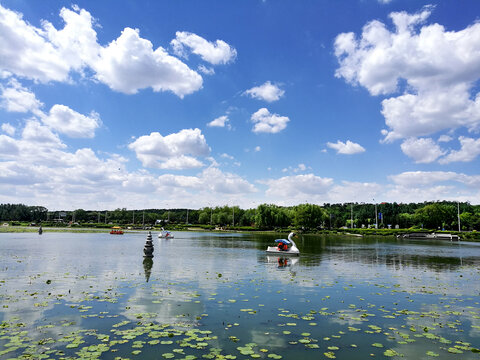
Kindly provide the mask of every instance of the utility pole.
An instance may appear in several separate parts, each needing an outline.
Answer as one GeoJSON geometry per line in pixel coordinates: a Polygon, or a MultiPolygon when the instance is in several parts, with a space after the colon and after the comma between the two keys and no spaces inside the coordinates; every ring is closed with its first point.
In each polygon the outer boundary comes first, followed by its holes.
{"type": "Polygon", "coordinates": [[[457,207],[458,223],[458,231],[461,232],[460,214],[459,203],[458,201],[457,203],[457,207]]]}
{"type": "Polygon", "coordinates": [[[351,228],[355,227],[354,226],[353,217],[353,203],[351,203],[351,228]]]}

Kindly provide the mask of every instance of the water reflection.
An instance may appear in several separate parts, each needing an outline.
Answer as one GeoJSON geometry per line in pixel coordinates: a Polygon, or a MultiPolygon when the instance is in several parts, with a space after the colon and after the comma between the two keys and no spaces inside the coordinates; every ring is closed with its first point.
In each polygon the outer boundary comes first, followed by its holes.
{"type": "Polygon", "coordinates": [[[145,279],[147,283],[148,282],[150,278],[152,270],[153,262],[153,258],[145,257],[143,261],[143,266],[145,275],[145,279]]]}
{"type": "Polygon", "coordinates": [[[299,258],[298,257],[278,256],[267,256],[267,259],[268,263],[276,263],[278,268],[284,268],[291,267],[298,263],[299,262],[299,258]]]}

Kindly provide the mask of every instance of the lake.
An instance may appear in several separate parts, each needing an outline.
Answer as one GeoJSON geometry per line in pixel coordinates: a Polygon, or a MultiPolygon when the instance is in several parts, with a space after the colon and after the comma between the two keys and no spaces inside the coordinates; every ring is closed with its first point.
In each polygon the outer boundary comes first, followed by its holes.
{"type": "Polygon", "coordinates": [[[157,239],[158,232],[153,232],[154,260],[144,260],[143,253],[147,232],[135,232],[118,235],[103,233],[54,233],[47,230],[41,235],[34,233],[0,233],[0,358],[69,359],[342,359],[460,359],[480,359],[480,244],[442,241],[433,242],[338,236],[300,236],[296,242],[301,252],[299,257],[266,256],[265,248],[281,235],[175,232],[175,239],[157,239]]]}

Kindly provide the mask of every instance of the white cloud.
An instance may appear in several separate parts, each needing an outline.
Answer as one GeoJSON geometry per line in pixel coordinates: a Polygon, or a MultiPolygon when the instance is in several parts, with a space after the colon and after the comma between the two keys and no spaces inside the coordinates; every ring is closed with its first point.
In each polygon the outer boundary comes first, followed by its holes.
{"type": "Polygon", "coordinates": [[[62,55],[48,39],[47,34],[44,30],[32,26],[22,19],[22,14],[7,9],[0,5],[0,42],[2,45],[0,48],[0,69],[17,75],[23,77],[45,82],[53,80],[58,81],[63,81],[67,80],[70,66],[62,55]]]}
{"type": "Polygon", "coordinates": [[[2,131],[6,133],[8,135],[12,136],[14,135],[16,131],[15,127],[8,123],[3,123],[1,126],[2,131]]]}
{"type": "Polygon", "coordinates": [[[480,42],[476,40],[480,35],[480,23],[477,22],[460,31],[448,31],[442,26],[438,24],[423,25],[431,14],[433,7],[425,7],[421,12],[414,14],[396,12],[389,14],[396,29],[391,32],[383,22],[375,20],[365,25],[358,39],[354,33],[342,33],[335,39],[335,52],[340,64],[335,76],[345,79],[349,83],[365,87],[373,95],[385,95],[401,92],[399,96],[389,98],[382,101],[382,112],[389,130],[384,133],[386,142],[397,139],[430,135],[442,130],[465,127],[472,132],[480,128],[480,95],[470,94],[474,88],[475,81],[480,78],[480,42]],[[405,81],[405,89],[400,86],[401,80],[405,81]]]}
{"type": "Polygon", "coordinates": [[[177,58],[170,55],[160,46],[155,51],[151,42],[140,37],[137,29],[125,28],[119,38],[113,41],[106,47],[100,50],[100,59],[93,66],[97,73],[96,78],[105,83],[112,89],[132,95],[142,89],[151,87],[155,92],[170,91],[182,98],[185,95],[193,93],[202,87],[202,77],[177,58]]]}
{"type": "Polygon", "coordinates": [[[296,167],[295,168],[290,166],[290,167],[282,169],[282,172],[286,173],[287,172],[292,173],[296,173],[306,171],[307,169],[311,170],[311,167],[307,167],[305,164],[301,163],[296,167]]]}
{"type": "Polygon", "coordinates": [[[202,87],[203,80],[201,76],[177,58],[170,55],[160,46],[154,51],[152,43],[148,40],[140,38],[138,29],[125,28],[120,36],[105,47],[98,44],[96,33],[93,27],[94,20],[88,11],[76,7],[72,10],[61,8],[60,16],[66,25],[59,31],[49,22],[43,21],[42,28],[34,27],[22,19],[22,15],[0,6],[0,41],[3,45],[0,49],[0,71],[41,82],[58,81],[64,82],[71,81],[69,75],[71,71],[76,71],[83,75],[86,68],[94,69],[96,78],[114,90],[133,95],[141,89],[151,88],[155,91],[170,91],[180,97],[193,93],[202,87]]]}
{"type": "Polygon", "coordinates": [[[316,176],[313,174],[307,174],[303,175],[287,176],[277,179],[265,180],[261,182],[265,184],[269,187],[266,191],[266,195],[282,199],[288,198],[292,199],[296,199],[297,203],[305,201],[306,197],[322,195],[326,195],[333,184],[333,179],[329,178],[324,178],[316,176]]]}
{"type": "Polygon", "coordinates": [[[170,42],[177,56],[186,57],[187,53],[186,46],[190,49],[192,53],[200,56],[203,60],[215,65],[222,64],[226,64],[235,60],[237,53],[235,49],[222,40],[217,40],[214,42],[210,42],[194,33],[177,31],[175,39],[170,42]]]}
{"type": "Polygon", "coordinates": [[[7,158],[10,155],[15,155],[19,153],[19,148],[15,140],[15,139],[12,138],[8,136],[1,134],[0,135],[0,154],[1,152],[3,158],[7,158]]]}
{"type": "Polygon", "coordinates": [[[461,136],[459,139],[461,145],[461,149],[456,151],[452,151],[447,155],[443,158],[438,161],[442,164],[447,164],[453,162],[466,162],[473,161],[480,153],[480,139],[474,139],[466,137],[461,136]]]}
{"type": "Polygon", "coordinates": [[[276,114],[272,114],[265,108],[261,108],[251,116],[251,120],[255,123],[253,130],[253,132],[258,133],[277,133],[285,129],[290,118],[284,116],[280,116],[276,114]]]}
{"type": "Polygon", "coordinates": [[[38,99],[37,101],[35,94],[23,87],[21,85],[16,79],[11,79],[7,87],[0,86],[0,88],[2,91],[0,99],[0,106],[9,112],[17,112],[24,113],[31,112],[35,114],[39,114],[40,109],[43,105],[38,99]]]}
{"type": "Polygon", "coordinates": [[[365,152],[365,149],[360,145],[349,140],[348,139],[345,143],[339,140],[335,143],[327,142],[327,146],[337,151],[337,154],[341,154],[350,155],[365,152]]]}
{"type": "Polygon", "coordinates": [[[437,141],[440,142],[449,142],[453,140],[453,138],[451,136],[447,135],[441,135],[438,139],[437,141]]]}
{"type": "Polygon", "coordinates": [[[67,135],[73,138],[93,138],[95,130],[100,126],[101,121],[97,113],[93,112],[88,116],[83,115],[63,105],[55,105],[50,109],[50,113],[46,116],[42,118],[43,123],[56,131],[67,135]]]}
{"type": "Polygon", "coordinates": [[[168,135],[164,137],[160,133],[156,132],[140,137],[128,146],[131,150],[135,151],[137,157],[145,167],[165,169],[183,169],[194,168],[203,166],[203,163],[196,158],[200,156],[207,156],[210,151],[204,136],[199,129],[184,129],[179,132],[168,135]]]}
{"type": "Polygon", "coordinates": [[[385,193],[385,198],[390,199],[389,201],[410,202],[430,201],[435,200],[466,201],[477,203],[480,199],[479,195],[470,191],[473,189],[477,189],[480,184],[480,175],[467,175],[462,173],[435,171],[417,171],[413,172],[406,172],[396,175],[388,176],[393,183],[385,193]]]}
{"type": "Polygon", "coordinates": [[[254,149],[255,152],[257,152],[261,151],[261,147],[260,146],[256,146],[254,149]]]}
{"type": "Polygon", "coordinates": [[[435,143],[433,139],[429,138],[410,138],[401,143],[401,148],[404,153],[411,158],[417,163],[429,163],[433,162],[446,153],[435,143]]]}
{"type": "Polygon", "coordinates": [[[269,80],[262,85],[246,90],[244,94],[249,95],[250,97],[262,100],[269,102],[273,102],[278,100],[284,95],[285,91],[279,88],[276,84],[272,84],[269,80]]]}
{"type": "Polygon", "coordinates": [[[73,5],[73,10],[62,8],[60,11],[60,16],[63,20],[65,24],[64,29],[58,30],[49,22],[43,20],[43,26],[47,34],[49,40],[58,50],[61,55],[73,69],[80,71],[86,66],[90,66],[98,60],[99,52],[101,48],[97,41],[97,36],[96,32],[93,28],[95,22],[90,13],[73,5]]]}
{"type": "Polygon", "coordinates": [[[223,127],[227,126],[229,128],[230,126],[228,116],[224,115],[217,118],[208,123],[207,124],[208,127],[223,127]]]}
{"type": "Polygon", "coordinates": [[[57,134],[55,134],[46,126],[41,125],[38,121],[32,120],[28,120],[22,133],[22,138],[30,143],[34,143],[36,147],[37,146],[59,148],[64,148],[67,146],[62,143],[57,134]]]}
{"type": "Polygon", "coordinates": [[[196,176],[191,176],[175,175],[169,174],[160,176],[159,180],[162,185],[171,188],[181,187],[181,188],[199,191],[203,193],[234,194],[241,194],[252,193],[257,191],[255,187],[247,181],[235,174],[222,172],[222,171],[215,167],[209,167],[196,176]]]}
{"type": "Polygon", "coordinates": [[[224,153],[220,155],[221,157],[226,159],[233,160],[234,158],[234,157],[226,153],[224,153]]]}
{"type": "Polygon", "coordinates": [[[431,172],[421,171],[416,171],[414,172],[406,172],[396,175],[392,175],[388,177],[395,184],[407,187],[429,186],[429,185],[440,182],[444,182],[459,179],[459,174],[452,172],[435,171],[431,172]]]}
{"type": "Polygon", "coordinates": [[[197,70],[202,73],[206,75],[214,75],[215,73],[215,71],[212,67],[208,68],[202,64],[198,66],[197,70]]]}

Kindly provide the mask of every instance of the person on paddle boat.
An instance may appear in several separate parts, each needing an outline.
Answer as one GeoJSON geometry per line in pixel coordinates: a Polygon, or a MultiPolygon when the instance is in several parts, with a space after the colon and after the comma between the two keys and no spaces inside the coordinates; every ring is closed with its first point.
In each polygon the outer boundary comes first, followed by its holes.
{"type": "Polygon", "coordinates": [[[278,250],[281,251],[287,251],[288,249],[288,245],[282,242],[279,242],[278,246],[278,250]]]}

